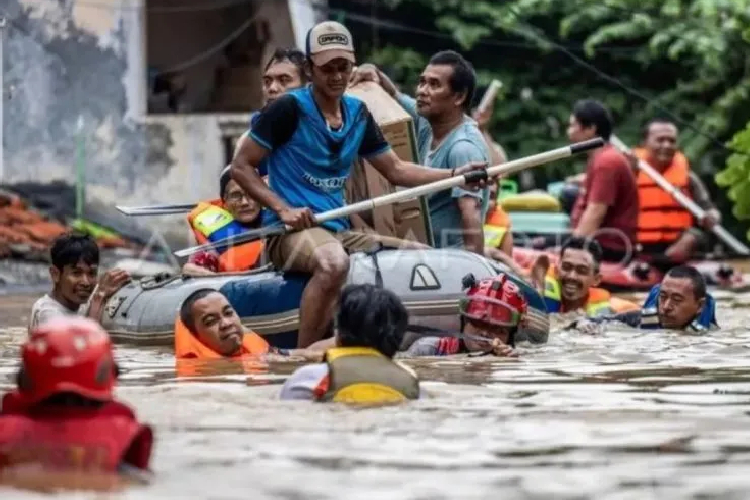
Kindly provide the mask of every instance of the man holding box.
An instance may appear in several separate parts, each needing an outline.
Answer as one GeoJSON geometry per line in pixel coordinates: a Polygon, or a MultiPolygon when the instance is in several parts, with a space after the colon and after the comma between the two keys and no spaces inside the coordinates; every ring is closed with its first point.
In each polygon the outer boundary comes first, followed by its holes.
{"type": "MultiPolygon", "coordinates": [[[[473,68],[461,55],[453,51],[443,51],[434,54],[420,77],[415,99],[399,92],[389,78],[370,63],[360,66],[352,77],[352,85],[362,81],[373,81],[378,83],[402,105],[415,121],[420,163],[433,168],[451,171],[468,162],[476,161],[486,163],[490,162],[490,154],[482,134],[475,121],[468,116],[471,101],[476,85],[476,78],[473,68]]],[[[433,194],[429,199],[430,215],[436,247],[462,247],[480,254],[484,254],[484,241],[483,224],[488,204],[488,194],[486,190],[478,192],[457,187],[433,194]]]]}

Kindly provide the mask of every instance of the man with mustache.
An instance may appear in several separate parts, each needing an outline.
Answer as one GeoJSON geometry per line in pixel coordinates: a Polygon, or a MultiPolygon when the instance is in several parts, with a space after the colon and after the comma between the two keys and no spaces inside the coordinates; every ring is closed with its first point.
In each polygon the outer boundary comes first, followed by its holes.
{"type": "Polygon", "coordinates": [[[647,330],[662,329],[702,332],[718,329],[715,299],[707,292],[705,278],[692,266],[682,265],[673,268],[666,274],[661,284],[653,287],[642,308],[638,310],[625,312],[616,315],[593,318],[573,323],[569,328],[575,328],[584,333],[598,333],[606,322],[616,321],[634,328],[647,330]]]}
{"type": "Polygon", "coordinates": [[[544,294],[545,302],[549,313],[564,313],[577,310],[584,310],[588,316],[595,316],[616,313],[639,308],[636,304],[614,297],[606,290],[597,287],[601,281],[600,266],[602,258],[602,248],[594,239],[589,240],[581,237],[571,237],[562,247],[558,266],[550,266],[546,279],[546,284],[544,294]]]}
{"type": "Polygon", "coordinates": [[[689,161],[678,148],[678,130],[675,124],[666,119],[656,118],[648,122],[644,129],[641,146],[632,151],[637,158],[645,161],[662,175],[669,182],[695,201],[707,213],[703,220],[695,221],[691,213],[687,210],[643,172],[637,174],[639,205],[637,240],[644,253],[655,256],[664,255],[670,264],[676,262],[683,262],[690,258],[695,251],[708,245],[708,236],[704,231],[693,226],[696,221],[704,230],[709,230],[721,221],[721,215],[712,202],[705,186],[694,172],[690,170],[689,161]]]}
{"type": "MultiPolygon", "coordinates": [[[[474,120],[468,116],[471,101],[476,85],[476,78],[472,65],[455,51],[442,51],[433,55],[420,76],[415,99],[400,92],[389,78],[371,63],[359,67],[352,77],[352,85],[362,81],[374,81],[395,98],[414,120],[416,130],[420,164],[439,169],[452,170],[470,161],[489,162],[491,157],[485,138],[474,120]]],[[[480,254],[484,254],[484,237],[483,222],[487,213],[488,191],[476,192],[458,188],[434,193],[429,199],[430,217],[437,248],[450,247],[462,247],[480,254]]]]}
{"type": "Polygon", "coordinates": [[[131,280],[127,271],[114,269],[105,273],[97,280],[100,255],[96,241],[91,236],[68,233],[57,238],[53,243],[50,251],[51,263],[49,270],[53,286],[53,290],[36,301],[32,307],[29,325],[29,332],[52,318],[64,315],[75,315],[86,316],[100,322],[102,310],[108,299],[131,280]]]}

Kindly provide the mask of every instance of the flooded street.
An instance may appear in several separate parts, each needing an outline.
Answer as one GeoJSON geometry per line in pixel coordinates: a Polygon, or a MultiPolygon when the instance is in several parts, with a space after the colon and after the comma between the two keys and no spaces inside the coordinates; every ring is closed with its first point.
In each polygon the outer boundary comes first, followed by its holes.
{"type": "MultiPolygon", "coordinates": [[[[718,315],[723,331],[706,336],[612,330],[600,336],[554,331],[547,346],[522,348],[520,361],[480,358],[415,362],[427,397],[415,403],[391,408],[357,410],[331,405],[277,401],[279,386],[293,366],[274,367],[272,375],[236,373],[198,380],[176,380],[174,359],[169,349],[118,347],[118,357],[124,369],[118,396],[135,407],[140,417],[155,426],[154,484],[117,494],[66,494],[58,498],[353,499],[567,499],[748,498],[750,451],[750,337],[747,327],[747,296],[721,300],[718,315]]],[[[0,330],[0,390],[8,390],[15,372],[18,345],[25,335],[26,316],[33,297],[1,297],[0,318],[8,328],[0,330]]],[[[33,498],[37,495],[0,489],[1,498],[33,498]]]]}

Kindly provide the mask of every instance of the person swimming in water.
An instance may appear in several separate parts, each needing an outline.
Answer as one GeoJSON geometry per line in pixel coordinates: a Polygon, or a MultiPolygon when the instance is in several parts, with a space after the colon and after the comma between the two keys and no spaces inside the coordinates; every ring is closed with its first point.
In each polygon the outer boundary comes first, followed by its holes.
{"type": "Polygon", "coordinates": [[[607,322],[618,322],[634,328],[647,330],[652,329],[663,329],[700,332],[718,329],[715,300],[707,291],[705,279],[693,266],[682,265],[673,268],[667,273],[661,283],[653,287],[642,308],[638,310],[625,312],[619,314],[579,320],[567,327],[576,329],[584,333],[598,333],[607,322]]]}
{"type": "Polygon", "coordinates": [[[58,316],[33,329],[28,339],[21,347],[21,367],[16,377],[16,389],[4,394],[0,416],[0,483],[35,489],[57,482],[95,489],[103,484],[97,479],[116,478],[118,473],[141,480],[148,472],[154,434],[149,426],[139,422],[132,409],[114,399],[114,390],[119,373],[109,335],[92,319],[70,316],[58,316]]]}
{"type": "Polygon", "coordinates": [[[386,404],[420,398],[419,379],[414,371],[393,359],[403,341],[408,323],[408,312],[398,296],[391,291],[368,284],[347,285],[341,293],[338,310],[335,317],[335,347],[325,351],[324,362],[301,367],[286,381],[279,397],[286,400],[297,399],[365,404],[386,404]]]}
{"type": "Polygon", "coordinates": [[[505,273],[500,273],[494,277],[478,280],[471,274],[464,277],[463,286],[468,291],[460,303],[461,325],[461,336],[431,336],[418,339],[401,355],[405,357],[428,356],[443,356],[456,354],[475,353],[491,354],[502,357],[518,357],[514,349],[516,332],[525,320],[528,306],[527,301],[520,289],[505,273]]]}

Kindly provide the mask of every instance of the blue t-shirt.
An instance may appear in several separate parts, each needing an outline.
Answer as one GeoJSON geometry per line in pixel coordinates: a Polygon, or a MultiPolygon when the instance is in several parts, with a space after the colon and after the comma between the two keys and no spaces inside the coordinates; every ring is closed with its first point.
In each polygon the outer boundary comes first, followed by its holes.
{"type": "MultiPolygon", "coordinates": [[[[350,174],[351,166],[357,157],[367,158],[384,153],[391,148],[363,101],[345,94],[341,101],[343,121],[341,129],[332,130],[328,125],[313,98],[309,86],[289,92],[275,101],[261,112],[249,135],[259,144],[271,152],[267,157],[269,188],[291,207],[309,207],[315,214],[342,207],[346,204],[344,197],[344,186],[350,174]]],[[[348,216],[323,223],[322,226],[334,232],[346,230],[350,227],[348,216]]],[[[268,209],[264,215],[263,225],[277,224],[280,220],[276,213],[268,209]]]]}
{"type": "MultiPolygon", "coordinates": [[[[453,170],[472,161],[490,162],[490,155],[481,132],[475,122],[467,116],[461,124],[448,134],[436,149],[431,151],[433,136],[429,122],[417,113],[415,99],[400,93],[397,98],[402,107],[412,116],[415,125],[419,158],[417,163],[434,168],[453,170]]],[[[463,247],[461,214],[456,200],[466,195],[481,200],[481,216],[483,222],[486,215],[489,199],[488,190],[474,192],[457,187],[436,193],[428,197],[431,221],[436,248],[455,247],[463,247]]]]}

